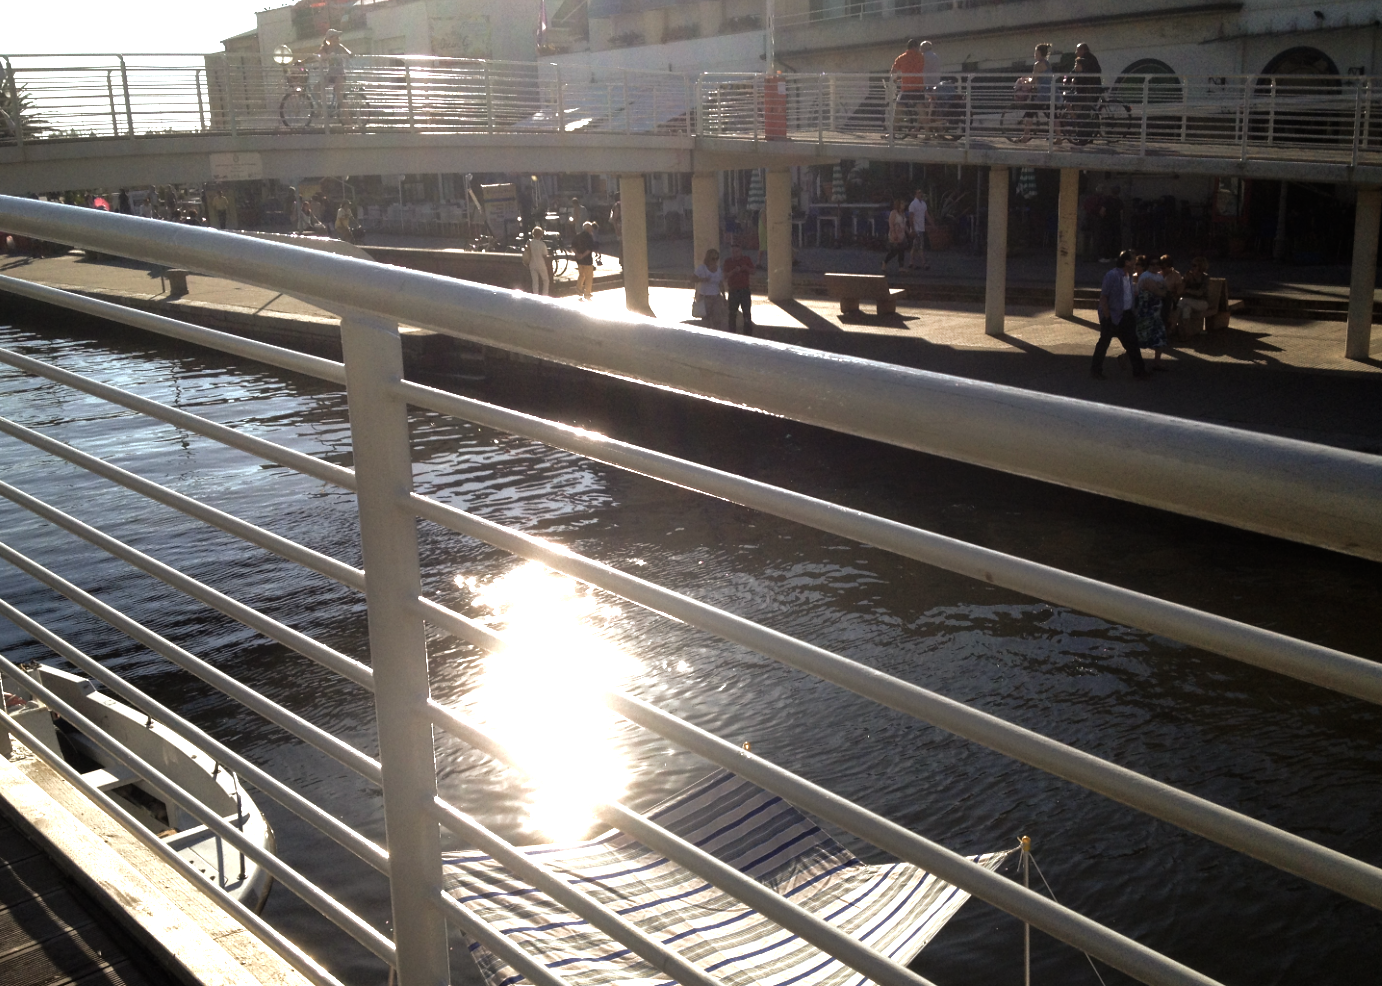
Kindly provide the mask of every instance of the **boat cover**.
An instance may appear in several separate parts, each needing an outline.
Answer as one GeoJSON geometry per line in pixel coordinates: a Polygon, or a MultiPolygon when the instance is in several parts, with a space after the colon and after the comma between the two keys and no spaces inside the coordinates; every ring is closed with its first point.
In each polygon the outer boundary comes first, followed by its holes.
{"type": "MultiPolygon", "coordinates": [[[[653,809],[647,816],[665,828],[752,877],[888,957],[905,964],[917,955],[970,895],[907,862],[867,866],[786,801],[727,771],[718,771],[653,809]]],[[[614,831],[577,844],[530,846],[522,851],[724,983],[743,986],[861,986],[866,977],[626,834],[614,831]]],[[[444,854],[447,889],[459,902],[575,986],[659,986],[673,982],[655,967],[477,851],[444,854]]],[[[484,947],[472,941],[470,948],[488,986],[512,986],[525,978],[484,947]]],[[[985,867],[996,870],[1011,851],[969,857],[985,867]]]]}

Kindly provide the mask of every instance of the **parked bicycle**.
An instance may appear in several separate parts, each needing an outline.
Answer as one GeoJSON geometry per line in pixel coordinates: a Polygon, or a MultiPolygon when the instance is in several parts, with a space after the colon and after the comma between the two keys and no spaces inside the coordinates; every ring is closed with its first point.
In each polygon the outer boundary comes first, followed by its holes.
{"type": "Polygon", "coordinates": [[[360,85],[342,82],[330,87],[324,86],[325,66],[318,60],[297,59],[286,72],[288,89],[280,103],[279,114],[282,124],[290,130],[303,131],[311,129],[315,126],[329,127],[333,119],[344,129],[353,130],[364,126],[366,106],[360,85]]]}
{"type": "MultiPolygon", "coordinates": [[[[1098,139],[1112,144],[1132,135],[1131,109],[1129,105],[1111,97],[1106,88],[1092,102],[1078,93],[1068,84],[1060,90],[1060,99],[1055,108],[1056,121],[1055,139],[1083,147],[1098,139]]],[[[1020,143],[1049,134],[1051,106],[1015,98],[1011,106],[1003,113],[1000,125],[1001,132],[1009,141],[1020,143]]]]}

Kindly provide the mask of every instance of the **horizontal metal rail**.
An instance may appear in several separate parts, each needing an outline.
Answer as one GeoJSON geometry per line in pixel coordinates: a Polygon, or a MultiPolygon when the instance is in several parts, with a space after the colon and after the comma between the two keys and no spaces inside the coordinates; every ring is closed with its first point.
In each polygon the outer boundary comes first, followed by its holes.
{"type": "MultiPolygon", "coordinates": [[[[137,475],[4,417],[0,415],[0,431],[155,501],[163,504],[248,542],[354,589],[363,591],[365,584],[364,571],[352,566],[137,475]]],[[[361,665],[352,673],[365,672],[363,678],[368,679],[369,667],[361,665]]],[[[356,680],[356,684],[371,687],[367,680],[356,680]]]]}
{"type": "Polygon", "coordinates": [[[413,493],[410,498],[419,516],[618,595],[648,609],[676,619],[986,747],[1357,900],[1382,910],[1382,869],[1210,802],[903,680],[577,554],[564,547],[515,531],[413,493]]]}
{"type": "Polygon", "coordinates": [[[0,598],[0,614],[35,640],[75,666],[141,711],[211,756],[225,766],[383,874],[389,872],[387,851],[331,815],[206,732],[126,681],[93,658],[7,602],[0,598]]]}
{"type": "Polygon", "coordinates": [[[690,962],[678,953],[652,938],[607,906],[571,884],[567,878],[554,873],[488,829],[472,817],[437,796],[429,806],[432,815],[441,824],[491,856],[511,872],[531,883],[536,889],[567,908],[683,986],[723,986],[721,981],[690,962]]]}
{"type": "Polygon", "coordinates": [[[367,665],[335,650],[298,631],[140,551],[59,509],[5,482],[0,480],[0,496],[118,558],[206,605],[368,690],[374,685],[372,671],[367,665]]]}
{"type": "Polygon", "coordinates": [[[133,837],[181,875],[185,881],[240,924],[316,986],[344,986],[341,982],[255,913],[222,891],[216,883],[205,879],[201,873],[151,830],[133,817],[104,791],[83,778],[79,772],[49,750],[27,729],[0,707],[0,722],[5,730],[19,738],[39,759],[119,824],[133,837]]]}
{"type": "MultiPolygon", "coordinates": [[[[614,800],[598,806],[594,813],[609,825],[628,834],[692,872],[876,982],[888,986],[934,986],[930,981],[900,964],[889,959],[776,892],[614,800]]],[[[522,773],[521,760],[500,741],[465,716],[432,702],[427,707],[434,724],[504,765],[522,773]]]]}
{"type": "Polygon", "coordinates": [[[1382,705],[1382,664],[1250,625],[852,509],[572,427],[405,380],[397,385],[399,395],[414,405],[507,432],[856,541],[1122,624],[1143,629],[1246,663],[1382,705]]]}
{"type": "Polygon", "coordinates": [[[571,986],[566,980],[533,957],[487,923],[481,920],[461,905],[444,890],[439,890],[433,901],[446,918],[453,921],[471,938],[511,965],[535,986],[571,986]]]}
{"type": "Polygon", "coordinates": [[[70,704],[1,655],[0,668],[17,680],[23,681],[27,689],[123,765],[139,776],[165,800],[177,805],[196,818],[208,829],[251,859],[284,886],[384,961],[393,966],[397,962],[393,943],[295,869],[247,837],[201,801],[174,782],[154,766],[135,754],[70,704]]]}
{"type": "Polygon", "coordinates": [[[1208,977],[986,869],[960,855],[852,803],[753,754],[631,696],[607,692],[606,703],[618,714],[778,795],[803,810],[832,823],[903,860],[912,863],[1139,980],[1154,986],[1207,986],[1216,982],[1208,977]]]}
{"type": "Polygon", "coordinates": [[[1382,561],[1382,511],[1376,510],[1382,467],[1377,457],[1286,439],[819,352],[745,337],[639,320],[601,321],[541,299],[499,289],[245,237],[9,197],[0,197],[0,226],[120,255],[189,267],[313,299],[330,310],[351,308],[500,348],[629,378],[912,449],[1382,561]]]}
{"type": "Polygon", "coordinates": [[[168,337],[267,363],[289,371],[300,373],[345,386],[345,369],[342,363],[187,323],[179,320],[6,275],[0,275],[0,290],[36,301],[59,306],[168,337]]]}
{"type": "Polygon", "coordinates": [[[317,749],[376,785],[383,785],[379,762],[293,712],[254,691],[185,649],[151,630],[62,577],[0,541],[0,557],[130,637],[231,697],[308,745],[317,749]]]}
{"type": "Polygon", "coordinates": [[[170,407],[110,385],[104,384],[9,350],[0,348],[0,361],[21,370],[46,378],[162,421],[328,483],[353,491],[356,484],[352,470],[322,461],[312,456],[210,421],[205,418],[170,407]]]}
{"type": "MultiPolygon", "coordinates": [[[[851,509],[576,428],[408,381],[398,383],[398,395],[414,405],[494,428],[877,547],[989,583],[1174,639],[1249,664],[1382,705],[1382,665],[1325,647],[851,509]]],[[[344,382],[343,364],[56,289],[0,275],[0,289],[331,381],[344,382]]],[[[363,573],[300,547],[301,556],[255,539],[257,529],[222,528],[355,588],[363,588],[363,573]]],[[[194,515],[222,527],[213,510],[191,501],[177,508],[192,514],[193,506],[211,513],[194,515]]],[[[43,438],[43,448],[68,458],[59,443],[43,438]]],[[[96,472],[94,456],[77,462],[96,472]]],[[[24,440],[37,445],[36,432],[25,431],[24,440]]],[[[111,479],[124,472],[106,464],[111,479]]],[[[139,490],[157,499],[147,485],[139,490]]],[[[0,430],[10,430],[0,418],[0,430]]]]}

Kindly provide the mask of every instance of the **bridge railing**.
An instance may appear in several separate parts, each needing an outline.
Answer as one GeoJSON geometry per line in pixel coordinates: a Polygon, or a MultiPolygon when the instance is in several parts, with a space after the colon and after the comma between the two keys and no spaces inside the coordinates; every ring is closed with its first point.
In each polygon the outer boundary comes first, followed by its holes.
{"type": "MultiPolygon", "coordinates": [[[[204,271],[301,296],[340,314],[343,363],[309,356],[2,276],[0,289],[323,380],[346,391],[353,462],[349,469],[251,433],[60,368],[36,354],[0,349],[0,363],[60,388],[71,388],[258,457],[356,496],[364,568],[324,555],[45,435],[49,404],[30,425],[0,417],[3,433],[366,595],[369,656],[344,653],[103,533],[80,500],[50,505],[5,480],[0,495],[51,523],[54,549],[39,560],[0,544],[1,558],[341,763],[383,794],[387,850],[237,754],[243,778],[390,878],[393,932],[387,934],[280,858],[262,860],[287,887],[399,972],[401,986],[432,984],[448,979],[444,921],[452,921],[542,986],[563,986],[560,971],[539,964],[443,892],[439,828],[487,850],[685,986],[716,986],[716,978],[513,852],[512,847],[437,795],[437,729],[520,771],[524,765],[495,733],[433,696],[429,684],[427,635],[438,632],[495,653],[522,646],[424,591],[416,541],[419,518],[511,553],[976,743],[1382,910],[1382,869],[714,606],[415,490],[408,427],[409,406],[503,431],[981,580],[1180,640],[1215,653],[1382,705],[1382,667],[1371,661],[570,427],[403,380],[399,321],[533,356],[893,443],[1382,559],[1381,467],[1375,457],[651,321],[604,321],[541,298],[210,230],[0,196],[0,228],[113,254],[204,271]],[[335,677],[333,687],[373,694],[379,758],[317,727],[102,601],[105,589],[61,575],[69,534],[90,543],[280,644],[285,661],[311,660],[335,677]]],[[[896,857],[909,861],[1146,983],[1205,986],[1212,981],[1179,963],[635,696],[607,689],[599,700],[630,722],[745,777],[896,857]]],[[[750,881],[737,881],[696,848],[675,842],[616,802],[607,802],[597,817],[652,844],[707,880],[885,986],[926,986],[918,975],[836,934],[750,881]]],[[[142,708],[150,698],[20,608],[0,600],[0,615],[142,708]]],[[[320,986],[336,980],[281,934],[244,914],[242,918],[320,986]]],[[[184,799],[152,766],[96,736],[126,766],[184,799]]],[[[220,743],[179,719],[188,738],[220,743]]],[[[212,884],[202,889],[234,912],[212,884]]],[[[5,729],[28,735],[2,712],[5,729]]]]}
{"type": "Polygon", "coordinates": [[[544,63],[406,56],[351,57],[339,82],[328,80],[325,64],[309,61],[302,69],[221,54],[209,56],[26,56],[7,59],[9,117],[25,122],[0,134],[0,140],[132,138],[189,133],[384,132],[524,134],[546,132],[710,137],[896,145],[908,141],[1097,150],[1132,155],[1191,154],[1246,159],[1308,159],[1353,163],[1382,161],[1382,86],[1374,78],[1355,76],[1106,76],[1102,87],[1052,75],[1033,84],[1015,73],[942,73],[925,92],[898,84],[885,73],[757,75],[745,73],[682,74],[625,70],[595,70],[544,63]]]}

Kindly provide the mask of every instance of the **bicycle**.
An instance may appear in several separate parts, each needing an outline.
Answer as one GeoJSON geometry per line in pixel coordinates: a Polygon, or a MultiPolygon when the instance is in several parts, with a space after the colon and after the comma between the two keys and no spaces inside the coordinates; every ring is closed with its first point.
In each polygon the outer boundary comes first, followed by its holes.
{"type": "Polygon", "coordinates": [[[907,99],[908,93],[900,92],[894,97],[893,138],[899,140],[915,137],[931,137],[953,141],[962,137],[965,112],[963,100],[959,93],[958,80],[952,77],[946,77],[923,97],[907,99]],[[903,119],[910,114],[910,122],[903,119]]]}
{"type": "MultiPolygon", "coordinates": [[[[1132,131],[1131,109],[1128,104],[1110,98],[1107,90],[1102,91],[1095,102],[1089,103],[1085,95],[1078,93],[1068,85],[1061,90],[1061,99],[1056,106],[1056,141],[1084,147],[1098,138],[1110,144],[1129,137],[1132,131]]],[[[1050,106],[1015,100],[1003,114],[1000,123],[1001,132],[1010,142],[1023,143],[1050,132],[1050,106]],[[1027,120],[1034,121],[1029,127],[1027,120]]]]}
{"type": "Polygon", "coordinates": [[[299,58],[287,73],[289,89],[280,102],[279,114],[282,124],[288,129],[300,132],[310,129],[321,119],[323,127],[329,127],[332,117],[347,131],[363,127],[365,116],[365,103],[361,87],[341,80],[331,87],[330,97],[326,97],[325,70],[323,66],[310,64],[299,58]]]}

